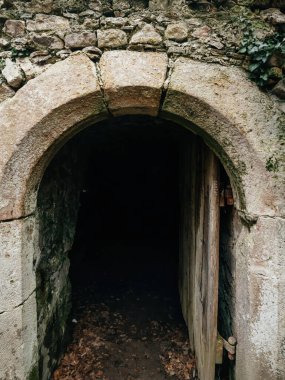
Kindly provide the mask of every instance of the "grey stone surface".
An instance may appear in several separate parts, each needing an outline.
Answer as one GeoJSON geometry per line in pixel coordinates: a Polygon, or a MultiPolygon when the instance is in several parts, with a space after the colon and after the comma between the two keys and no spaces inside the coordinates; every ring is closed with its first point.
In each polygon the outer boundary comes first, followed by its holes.
{"type": "Polygon", "coordinates": [[[28,81],[29,80],[34,78],[45,71],[51,65],[47,64],[42,64],[45,62],[41,61],[41,64],[36,64],[32,62],[30,58],[26,57],[22,57],[24,58],[18,58],[16,61],[17,63],[21,68],[25,75],[25,77],[28,81]]]}
{"type": "Polygon", "coordinates": [[[28,31],[34,32],[47,31],[52,31],[56,32],[59,36],[59,37],[63,37],[70,29],[70,25],[68,20],[66,18],[59,16],[53,15],[37,14],[34,20],[28,20],[27,23],[26,27],[28,31]]]}
{"type": "Polygon", "coordinates": [[[285,14],[280,11],[279,9],[275,8],[271,8],[261,11],[261,16],[266,20],[267,20],[274,25],[284,25],[285,23],[285,14]]]}
{"type": "Polygon", "coordinates": [[[181,42],[187,39],[188,35],[188,28],[186,24],[182,22],[179,23],[171,24],[167,26],[165,33],[165,37],[168,39],[176,41],[181,42]]]}
{"type": "Polygon", "coordinates": [[[279,136],[283,121],[281,114],[274,103],[267,95],[263,93],[248,79],[243,71],[237,68],[218,66],[192,61],[185,58],[176,61],[162,110],[190,122],[199,127],[208,143],[220,158],[230,176],[236,192],[237,208],[246,209],[248,213],[259,215],[285,215],[283,192],[284,183],[282,158],[284,151],[279,136]],[[273,165],[272,160],[277,165],[278,169],[273,165]]]}
{"type": "Polygon", "coordinates": [[[7,47],[7,45],[8,47],[10,43],[9,39],[5,37],[1,37],[0,40],[0,48],[3,49],[7,47]]]}
{"type": "MultiPolygon", "coordinates": [[[[71,49],[83,49],[87,46],[97,46],[93,43],[82,42],[80,35],[87,33],[95,33],[103,31],[103,36],[108,37],[99,45],[103,49],[122,47],[127,49],[141,51],[145,49],[153,51],[166,51],[169,57],[186,56],[207,62],[236,65],[242,65],[244,57],[239,51],[243,31],[242,18],[236,17],[232,18],[233,14],[239,15],[242,11],[242,7],[232,7],[231,0],[224,0],[222,8],[219,0],[212,0],[211,7],[216,10],[206,20],[203,15],[197,8],[204,5],[191,0],[186,4],[184,0],[158,1],[152,1],[148,4],[141,0],[119,0],[112,3],[105,0],[101,1],[81,0],[77,2],[73,0],[33,0],[28,2],[19,0],[11,3],[8,11],[4,7],[2,16],[12,33],[11,37],[2,33],[0,39],[9,50],[0,52],[0,58],[22,57],[34,50],[43,50],[48,48],[53,58],[52,63],[66,58],[66,54],[57,54],[58,50],[63,50],[62,44],[67,34],[73,34],[73,41],[79,41],[74,45],[81,45],[71,49]],[[189,30],[188,37],[182,37],[186,34],[180,30],[174,34],[173,27],[180,24],[185,24],[189,30]],[[107,32],[111,28],[127,33],[119,36],[117,32],[107,32]],[[215,3],[219,4],[217,8],[213,7],[215,3]],[[149,26],[142,32],[145,25],[149,26]],[[26,24],[27,28],[22,31],[26,24]]],[[[279,19],[283,14],[277,9],[267,9],[261,12],[262,18],[259,14],[249,11],[246,17],[252,20],[253,35],[262,40],[285,28],[279,19]],[[270,18],[272,14],[278,15],[278,23],[272,23],[270,18]]],[[[251,2],[244,1],[239,4],[248,8],[251,2]]],[[[273,83],[268,83],[270,89],[273,83]]]]}
{"type": "Polygon", "coordinates": [[[127,35],[124,31],[122,31],[119,29],[109,29],[105,30],[98,30],[97,34],[98,42],[98,47],[101,48],[115,48],[122,47],[126,46],[128,42],[127,35]]]}
{"type": "Polygon", "coordinates": [[[131,44],[142,44],[157,45],[161,43],[162,42],[162,38],[161,36],[150,23],[143,26],[143,27],[140,31],[136,32],[132,37],[130,41],[131,44]]]}
{"type": "Polygon", "coordinates": [[[136,114],[144,114],[157,115],[163,86],[166,75],[167,65],[168,60],[166,55],[162,53],[145,53],[135,52],[120,51],[116,52],[107,52],[103,54],[100,63],[100,69],[103,82],[104,93],[110,110],[114,115],[127,114],[125,113],[136,114]]]}
{"type": "Polygon", "coordinates": [[[37,330],[35,293],[33,293],[25,302],[12,310],[0,314],[0,335],[1,339],[0,352],[0,379],[7,380],[29,379],[32,372],[37,365],[38,358],[37,351],[37,330]]]}
{"type": "Polygon", "coordinates": [[[7,20],[4,25],[3,32],[4,30],[4,33],[12,37],[20,37],[24,35],[25,35],[25,22],[20,20],[7,20]]]}
{"type": "Polygon", "coordinates": [[[11,60],[12,59],[7,58],[5,62],[5,66],[3,70],[2,69],[2,74],[6,80],[9,85],[15,89],[18,89],[21,85],[24,79],[22,73],[20,66],[16,63],[11,60]]]}
{"type": "Polygon", "coordinates": [[[45,49],[60,50],[64,48],[64,43],[62,39],[55,35],[51,35],[47,33],[31,33],[30,36],[31,39],[34,44],[34,46],[38,49],[44,48],[45,49]]]}
{"type": "Polygon", "coordinates": [[[33,242],[35,234],[35,225],[33,217],[22,220],[4,223],[0,223],[0,239],[1,249],[0,282],[0,314],[4,312],[11,311],[16,307],[24,302],[35,289],[35,274],[33,266],[34,247],[33,242]]]}
{"type": "Polygon", "coordinates": [[[4,83],[0,83],[0,102],[1,102],[11,97],[15,94],[15,91],[4,83]]]}
{"type": "Polygon", "coordinates": [[[238,339],[236,362],[237,379],[259,380],[265,378],[277,380],[285,377],[284,352],[281,348],[285,333],[284,286],[284,262],[285,223],[283,218],[276,218],[260,217],[250,231],[244,226],[235,248],[237,261],[236,268],[236,332],[238,339]]]}
{"type": "Polygon", "coordinates": [[[96,34],[91,32],[84,32],[80,33],[72,33],[65,36],[65,47],[68,48],[74,49],[78,48],[82,48],[95,45],[97,41],[96,34]]]}
{"type": "MultiPolygon", "coordinates": [[[[150,0],[149,5],[150,10],[154,11],[158,11],[167,10],[173,5],[171,4],[175,2],[174,1],[160,0],[150,0]]],[[[184,2],[185,1],[178,2],[180,3],[179,5],[181,6],[184,2]]]]}
{"type": "MultiPolygon", "coordinates": [[[[1,111],[0,131],[3,147],[0,159],[0,169],[2,180],[0,187],[1,198],[0,203],[0,220],[13,218],[29,214],[34,210],[38,183],[41,176],[41,171],[45,164],[41,159],[42,156],[57,135],[60,142],[60,136],[71,133],[72,126],[90,119],[102,118],[106,113],[94,64],[88,57],[81,53],[72,56],[66,60],[53,65],[39,76],[32,80],[10,100],[4,102],[0,105],[1,111]],[[38,127],[42,130],[40,143],[33,142],[38,134],[38,127]],[[13,157],[15,153],[19,158],[18,164],[23,167],[16,169],[12,169],[17,160],[13,157]],[[31,166],[35,168],[31,179],[29,175],[31,166]],[[29,130],[35,131],[36,135],[27,134],[29,130]],[[2,181],[7,174],[9,181],[2,181]],[[19,117],[19,123],[14,121],[19,117]],[[21,192],[23,197],[19,196],[21,192]]],[[[47,161],[50,155],[46,155],[47,161]]]]}

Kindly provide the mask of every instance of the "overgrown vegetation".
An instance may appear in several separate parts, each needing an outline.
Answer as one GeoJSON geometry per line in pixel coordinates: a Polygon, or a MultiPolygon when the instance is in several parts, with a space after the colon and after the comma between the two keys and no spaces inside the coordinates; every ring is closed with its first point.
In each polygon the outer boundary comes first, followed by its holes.
{"type": "Polygon", "coordinates": [[[271,172],[277,172],[278,170],[279,163],[278,162],[277,158],[273,156],[272,156],[267,160],[266,165],[266,169],[271,172]]]}
{"type": "Polygon", "coordinates": [[[250,20],[242,18],[243,26],[243,38],[239,52],[246,54],[249,58],[248,70],[250,74],[250,78],[254,80],[260,87],[271,87],[284,77],[285,63],[285,39],[284,34],[277,33],[262,40],[259,39],[254,35],[250,20]]]}

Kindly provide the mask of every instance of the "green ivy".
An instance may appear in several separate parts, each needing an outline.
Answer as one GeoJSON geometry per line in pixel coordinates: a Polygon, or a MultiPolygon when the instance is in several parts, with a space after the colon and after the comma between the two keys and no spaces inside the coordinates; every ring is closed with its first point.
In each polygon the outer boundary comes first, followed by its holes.
{"type": "Polygon", "coordinates": [[[18,58],[19,57],[27,57],[31,54],[32,50],[33,49],[29,49],[27,48],[22,50],[18,50],[14,48],[13,48],[10,50],[12,54],[11,58],[14,59],[18,58]]]}
{"type": "Polygon", "coordinates": [[[278,170],[279,164],[277,159],[275,158],[277,157],[272,156],[270,157],[269,158],[266,163],[266,169],[271,172],[277,172],[278,170]]]}
{"type": "Polygon", "coordinates": [[[1,58],[0,61],[0,71],[2,71],[5,67],[5,60],[1,58]]]}
{"type": "Polygon", "coordinates": [[[250,78],[254,80],[256,83],[262,87],[266,86],[270,78],[274,73],[271,68],[267,65],[268,60],[274,55],[279,55],[285,57],[285,39],[284,35],[277,33],[273,36],[268,37],[263,40],[260,40],[256,37],[255,37],[251,27],[251,21],[243,19],[243,39],[241,43],[241,47],[239,51],[241,53],[247,54],[250,60],[250,65],[249,63],[248,69],[250,73],[250,78]]]}

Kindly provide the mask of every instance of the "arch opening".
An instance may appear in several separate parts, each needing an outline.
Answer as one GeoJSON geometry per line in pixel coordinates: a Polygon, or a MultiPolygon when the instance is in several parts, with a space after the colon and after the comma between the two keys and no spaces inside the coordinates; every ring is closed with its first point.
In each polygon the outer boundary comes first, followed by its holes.
{"type": "MultiPolygon", "coordinates": [[[[112,115],[142,114],[147,115],[158,115],[182,125],[200,135],[221,160],[228,173],[235,188],[235,207],[221,214],[220,265],[220,276],[226,285],[219,289],[219,330],[225,338],[229,332],[235,333],[238,340],[237,350],[236,377],[244,379],[274,378],[284,373],[284,361],[280,352],[281,340],[279,332],[283,327],[280,311],[284,306],[282,302],[282,278],[276,276],[283,264],[283,250],[284,240],[282,234],[284,207],[282,165],[272,171],[271,160],[282,161],[282,142],[280,132],[283,118],[271,98],[257,90],[239,68],[205,63],[182,58],[175,61],[173,69],[168,71],[168,57],[162,53],[122,51],[104,52],[95,71],[94,63],[83,54],[77,54],[55,64],[20,89],[13,98],[1,103],[1,140],[3,148],[0,163],[0,236],[3,264],[0,271],[4,290],[1,294],[0,329],[2,346],[1,359],[1,376],[7,378],[37,378],[38,354],[36,300],[40,287],[36,291],[35,270],[39,266],[42,236],[51,231],[51,225],[38,237],[39,213],[35,212],[38,186],[44,172],[59,147],[80,130],[112,115]],[[237,208],[245,223],[242,227],[236,215],[237,208]],[[231,279],[231,267],[235,273],[231,279]]],[[[210,310],[211,303],[204,286],[197,286],[197,293],[190,293],[190,299],[196,299],[195,307],[190,303],[192,312],[182,307],[184,315],[197,316],[188,322],[188,329],[200,320],[204,310],[210,310]]],[[[190,179],[201,186],[190,192],[189,204],[193,204],[194,194],[203,206],[188,213],[201,221],[211,202],[202,202],[204,194],[199,177],[192,175],[190,179]]],[[[207,257],[202,263],[209,263],[209,239],[192,239],[190,253],[203,247],[207,257]]],[[[198,366],[203,369],[203,356],[198,344],[205,339],[198,335],[194,341],[198,366]]],[[[202,150],[202,157],[209,161],[204,179],[215,174],[212,156],[202,150]]],[[[203,335],[216,329],[208,328],[208,320],[192,329],[203,335]]],[[[75,228],[65,232],[70,236],[64,247],[64,251],[70,251],[75,228]]],[[[186,165],[196,168],[194,156],[185,152],[186,165]]],[[[50,293],[47,304],[52,308],[59,292],[50,293]]],[[[191,236],[200,236],[195,232],[212,233],[208,224],[202,229],[190,232],[191,236]]],[[[38,325],[39,346],[45,334],[38,325]]],[[[60,240],[58,235],[50,251],[55,252],[60,240]]],[[[201,379],[211,379],[214,375],[202,374],[201,379]]],[[[179,268],[193,268],[186,261],[179,268]]],[[[207,182],[207,187],[215,197],[214,188],[207,182]]],[[[54,284],[61,283],[60,278],[53,276],[54,284]]],[[[65,267],[66,271],[60,272],[65,279],[69,268],[65,267]]],[[[202,147],[195,143],[189,151],[196,152],[193,148],[202,147]]],[[[195,284],[201,284],[201,271],[195,284]]],[[[187,272],[180,279],[197,273],[187,272]]],[[[210,357],[204,344],[202,351],[210,357]]]]}
{"type": "MultiPolygon", "coordinates": [[[[195,247],[203,237],[196,238],[193,233],[200,233],[200,191],[203,199],[207,199],[207,191],[198,185],[200,180],[196,172],[206,170],[203,154],[208,150],[201,139],[172,122],[144,116],[126,116],[102,122],[87,128],[74,137],[59,151],[46,170],[39,189],[36,220],[39,226],[39,248],[37,254],[37,291],[39,362],[40,378],[45,379],[49,378],[64,350],[72,319],[78,321],[83,316],[99,313],[108,318],[99,322],[109,326],[119,321],[115,316],[125,312],[125,319],[138,319],[140,324],[132,326],[136,332],[131,336],[122,337],[114,335],[111,340],[125,341],[130,350],[134,349],[128,339],[140,342],[147,352],[146,356],[156,355],[157,361],[146,360],[146,375],[167,378],[167,363],[159,360],[159,328],[174,332],[181,326],[180,333],[186,340],[181,358],[188,361],[188,366],[194,365],[190,352],[198,335],[194,330],[193,311],[195,307],[187,305],[187,297],[194,301],[196,290],[190,288],[196,286],[191,278],[199,272],[190,268],[201,265],[193,260],[195,247]],[[190,346],[185,328],[182,323],[182,312],[189,331],[190,346]],[[189,228],[193,235],[185,233],[185,228],[189,228]]],[[[221,305],[226,306],[219,316],[219,329],[228,334],[231,327],[228,292],[224,287],[226,279],[221,275],[221,305]]],[[[229,207],[223,207],[223,213],[227,215],[228,220],[223,219],[227,232],[223,232],[223,244],[228,245],[231,238],[227,234],[233,220],[229,207]]],[[[121,372],[121,379],[126,378],[126,371],[134,370],[132,363],[126,361],[114,370],[121,372]]],[[[230,184],[222,166],[218,164],[223,189],[230,184]]],[[[221,266],[228,276],[228,261],[221,266]]],[[[112,377],[113,368],[106,368],[107,374],[112,377]]],[[[207,280],[201,280],[200,286],[207,286],[207,280]]],[[[192,376],[190,367],[187,375],[192,376]]],[[[63,371],[62,366],[56,371],[63,371]]],[[[201,225],[206,228],[207,222],[201,225]]],[[[218,299],[212,302],[217,305],[218,299]]]]}

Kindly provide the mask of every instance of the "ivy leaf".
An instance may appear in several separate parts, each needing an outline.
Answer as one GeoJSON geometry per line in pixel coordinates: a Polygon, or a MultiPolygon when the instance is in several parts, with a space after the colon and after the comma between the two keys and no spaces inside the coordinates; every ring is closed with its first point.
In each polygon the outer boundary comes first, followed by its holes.
{"type": "Polygon", "coordinates": [[[239,50],[240,53],[247,53],[250,59],[251,63],[248,68],[249,73],[249,77],[255,81],[259,85],[263,87],[268,84],[267,63],[270,56],[277,54],[283,56],[283,61],[284,63],[285,49],[285,41],[284,36],[278,33],[271,37],[260,40],[254,36],[249,25],[248,28],[244,33],[244,37],[239,50]]]}
{"type": "Polygon", "coordinates": [[[239,53],[246,53],[247,51],[247,47],[246,46],[242,47],[239,51],[239,53]]]}
{"type": "Polygon", "coordinates": [[[257,46],[254,46],[252,47],[248,50],[249,55],[250,54],[252,54],[258,52],[258,50],[259,50],[257,46]]]}
{"type": "Polygon", "coordinates": [[[268,75],[269,74],[265,73],[261,75],[260,74],[260,78],[264,81],[267,81],[268,79],[268,75]]]}
{"type": "Polygon", "coordinates": [[[260,65],[259,63],[252,63],[254,64],[250,64],[248,69],[249,69],[250,72],[254,72],[260,65]]]}

